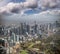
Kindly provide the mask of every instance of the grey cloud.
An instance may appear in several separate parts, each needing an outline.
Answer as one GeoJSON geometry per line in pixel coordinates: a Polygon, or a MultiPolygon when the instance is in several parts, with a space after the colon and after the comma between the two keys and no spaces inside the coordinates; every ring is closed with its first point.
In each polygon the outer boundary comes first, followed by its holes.
{"type": "Polygon", "coordinates": [[[49,15],[47,14],[55,16],[60,16],[60,10],[56,9],[57,10],[50,10],[44,11],[38,14],[42,15],[46,15],[45,14],[49,15]]]}
{"type": "Polygon", "coordinates": [[[0,14],[11,15],[12,14],[21,13],[19,14],[23,13],[23,9],[24,11],[30,9],[35,9],[35,8],[38,10],[42,10],[40,11],[47,9],[60,8],[60,0],[26,0],[25,2],[17,3],[15,3],[11,2],[6,5],[2,7],[0,7],[0,14]],[[37,9],[39,8],[41,8],[41,9],[37,9]]]}
{"type": "Polygon", "coordinates": [[[25,2],[19,3],[15,3],[11,2],[6,5],[7,6],[0,7],[0,14],[6,14],[17,13],[21,13],[22,11],[23,10],[31,8],[31,9],[36,8],[37,8],[37,2],[35,1],[31,1],[33,2],[29,1],[31,2],[27,1],[25,2]]]}
{"type": "Polygon", "coordinates": [[[50,9],[53,8],[58,8],[60,5],[60,0],[38,0],[38,2],[39,4],[37,5],[43,9],[50,8],[50,9]]]}

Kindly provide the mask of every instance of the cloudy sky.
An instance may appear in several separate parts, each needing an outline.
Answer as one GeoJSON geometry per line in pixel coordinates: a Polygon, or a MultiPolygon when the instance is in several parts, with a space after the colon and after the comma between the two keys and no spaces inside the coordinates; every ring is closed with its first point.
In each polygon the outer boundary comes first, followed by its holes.
{"type": "Polygon", "coordinates": [[[42,21],[42,17],[43,19],[45,18],[49,19],[47,18],[55,18],[55,15],[57,19],[59,15],[60,17],[60,0],[0,0],[0,16],[4,16],[8,19],[13,19],[11,20],[18,19],[22,19],[20,18],[25,19],[30,19],[33,18],[31,19],[37,18],[35,19],[39,18],[38,19],[40,18],[42,21]],[[43,15],[44,15],[45,16],[43,16],[43,15]],[[16,16],[17,16],[17,17],[16,18],[16,16]],[[19,17],[18,18],[18,16],[19,16],[19,17]],[[23,17],[22,18],[22,16],[23,16],[23,17]]]}

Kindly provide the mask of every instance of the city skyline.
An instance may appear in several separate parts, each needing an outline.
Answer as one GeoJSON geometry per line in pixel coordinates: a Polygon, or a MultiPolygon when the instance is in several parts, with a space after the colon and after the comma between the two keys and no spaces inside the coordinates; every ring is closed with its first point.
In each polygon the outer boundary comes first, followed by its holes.
{"type": "Polygon", "coordinates": [[[1,53],[6,54],[60,54],[60,0],[0,0],[0,54],[3,54],[1,53]]]}

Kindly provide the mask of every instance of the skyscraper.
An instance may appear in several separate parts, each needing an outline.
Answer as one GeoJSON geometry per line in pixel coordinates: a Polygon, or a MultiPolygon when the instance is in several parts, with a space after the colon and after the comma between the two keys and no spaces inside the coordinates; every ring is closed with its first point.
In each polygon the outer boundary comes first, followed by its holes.
{"type": "Polygon", "coordinates": [[[36,33],[37,33],[37,29],[38,25],[37,25],[35,20],[34,31],[36,33]]]}

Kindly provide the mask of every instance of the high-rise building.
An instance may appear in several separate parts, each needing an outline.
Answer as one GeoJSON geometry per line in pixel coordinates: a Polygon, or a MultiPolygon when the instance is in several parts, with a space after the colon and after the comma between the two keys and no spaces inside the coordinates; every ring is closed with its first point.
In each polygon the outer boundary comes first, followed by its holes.
{"type": "Polygon", "coordinates": [[[35,20],[34,31],[36,33],[37,33],[37,29],[38,25],[37,25],[35,20]]]}
{"type": "Polygon", "coordinates": [[[29,35],[30,31],[30,27],[27,23],[26,28],[26,33],[27,31],[29,35]]]}
{"type": "Polygon", "coordinates": [[[23,36],[25,32],[23,23],[21,23],[21,29],[20,27],[21,31],[21,33],[23,36]]]}
{"type": "Polygon", "coordinates": [[[0,26],[0,35],[4,35],[4,27],[2,26],[0,26]]]}

